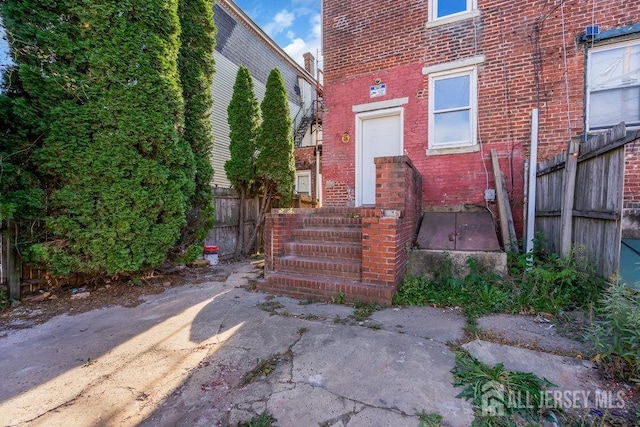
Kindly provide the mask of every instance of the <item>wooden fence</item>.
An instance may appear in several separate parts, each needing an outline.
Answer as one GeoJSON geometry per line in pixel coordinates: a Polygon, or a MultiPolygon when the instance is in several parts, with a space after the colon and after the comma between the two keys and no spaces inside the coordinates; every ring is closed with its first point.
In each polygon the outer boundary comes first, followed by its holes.
{"type": "Polygon", "coordinates": [[[5,286],[8,291],[9,298],[20,298],[21,269],[21,265],[19,257],[14,249],[15,233],[15,229],[13,225],[7,221],[0,221],[0,285],[5,286]]]}
{"type": "Polygon", "coordinates": [[[625,124],[621,123],[607,132],[593,137],[583,144],[576,141],[571,142],[568,150],[537,165],[537,181],[535,230],[543,233],[546,240],[545,250],[567,256],[572,248],[584,248],[597,272],[605,278],[609,278],[618,272],[621,235],[621,220],[623,204],[624,163],[624,148],[626,144],[640,139],[640,131],[626,133],[625,124]]]}
{"type": "MultiPolygon", "coordinates": [[[[205,242],[206,245],[215,245],[219,247],[219,259],[227,259],[233,257],[235,251],[239,228],[238,219],[239,221],[240,199],[238,192],[234,189],[220,188],[214,188],[213,192],[215,215],[215,222],[213,227],[209,232],[205,242]]],[[[247,242],[250,233],[255,224],[258,212],[258,198],[252,198],[244,201],[245,207],[244,236],[245,240],[243,244],[247,242]]]]}
{"type": "MultiPolygon", "coordinates": [[[[219,258],[223,260],[232,258],[234,253],[238,236],[240,199],[238,192],[234,189],[220,188],[213,188],[214,199],[215,219],[214,227],[209,232],[204,245],[215,245],[219,247],[219,258]]],[[[245,205],[244,238],[246,243],[255,224],[258,214],[259,202],[259,198],[253,198],[244,201],[245,205]]],[[[299,208],[315,207],[315,203],[310,196],[295,195],[292,202],[292,207],[299,208]]],[[[262,233],[260,230],[253,252],[257,252],[261,251],[263,246],[262,238],[262,233]]]]}

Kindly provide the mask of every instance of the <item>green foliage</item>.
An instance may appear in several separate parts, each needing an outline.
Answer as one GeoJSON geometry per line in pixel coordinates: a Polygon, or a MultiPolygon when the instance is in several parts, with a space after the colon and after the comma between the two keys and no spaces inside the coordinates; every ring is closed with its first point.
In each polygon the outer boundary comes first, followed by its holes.
{"type": "Polygon", "coordinates": [[[467,263],[471,272],[463,279],[456,279],[451,276],[452,266],[451,258],[447,258],[441,265],[441,270],[435,273],[435,279],[431,280],[425,277],[408,276],[400,285],[393,298],[393,305],[430,305],[456,307],[461,307],[468,317],[473,318],[493,312],[508,310],[510,306],[510,285],[499,276],[493,273],[480,272],[474,259],[468,258],[467,263]]]}
{"type": "Polygon", "coordinates": [[[253,244],[253,240],[248,243],[247,248],[243,247],[244,240],[244,218],[246,217],[244,199],[260,186],[256,170],[257,137],[260,129],[260,109],[254,91],[253,82],[249,70],[244,67],[240,67],[237,74],[232,98],[228,108],[228,121],[230,128],[230,158],[224,165],[226,174],[233,186],[240,192],[240,205],[237,240],[235,255],[240,256],[245,255],[253,244]]]}
{"type": "Polygon", "coordinates": [[[630,380],[640,382],[640,291],[621,284],[613,284],[605,290],[596,308],[596,318],[587,336],[593,343],[597,353],[597,360],[601,361],[605,372],[609,376],[617,379],[630,380]]]}
{"type": "Polygon", "coordinates": [[[365,320],[369,318],[371,314],[380,309],[379,305],[375,303],[370,303],[354,302],[354,308],[355,308],[354,312],[351,316],[355,321],[360,322],[365,320]]]}
{"type": "Polygon", "coordinates": [[[439,427],[443,418],[440,414],[434,413],[427,413],[424,409],[420,413],[416,413],[417,418],[420,422],[418,427],[439,427]]]}
{"type": "Polygon", "coordinates": [[[0,289],[0,311],[2,311],[6,308],[9,307],[10,303],[6,289],[0,289]]]}
{"type": "Polygon", "coordinates": [[[533,258],[527,254],[509,254],[509,271],[514,287],[513,303],[520,311],[535,312],[542,312],[555,314],[562,310],[566,310],[586,307],[597,299],[605,284],[604,280],[597,276],[587,257],[575,250],[565,259],[556,254],[547,254],[541,248],[541,236],[538,236],[534,245],[533,258]]]}
{"type": "MultiPolygon", "coordinates": [[[[23,119],[20,114],[18,106],[20,99],[16,97],[19,90],[16,82],[11,93],[4,95],[0,95],[0,221],[12,219],[21,223],[29,224],[43,216],[45,195],[38,177],[34,172],[34,168],[29,159],[32,152],[29,139],[35,137],[28,134],[27,128],[22,125],[23,119]]],[[[17,74],[15,69],[7,71],[6,77],[17,74]]]]}
{"type": "Polygon", "coordinates": [[[596,299],[604,285],[604,281],[595,275],[583,258],[573,254],[565,260],[557,256],[545,254],[541,251],[534,251],[533,258],[528,254],[509,254],[509,275],[504,277],[490,272],[483,272],[472,258],[466,259],[470,273],[463,279],[453,278],[453,263],[449,257],[442,263],[433,278],[407,276],[399,286],[393,298],[393,303],[399,305],[427,305],[461,307],[466,315],[471,319],[494,312],[529,313],[545,313],[556,314],[563,310],[586,307],[596,299]]]}
{"type": "Polygon", "coordinates": [[[240,422],[237,427],[271,427],[277,421],[272,415],[265,411],[263,411],[260,415],[256,417],[252,417],[251,420],[244,422],[240,422]]]}
{"type": "Polygon", "coordinates": [[[343,291],[339,291],[336,295],[336,296],[331,298],[332,303],[337,304],[345,304],[345,294],[343,291]]]}
{"type": "Polygon", "coordinates": [[[285,85],[279,70],[274,68],[270,73],[267,82],[265,95],[261,107],[263,120],[257,140],[258,157],[256,163],[257,175],[262,182],[265,193],[272,197],[280,197],[280,207],[288,207],[294,192],[295,171],[294,146],[292,130],[292,124],[285,85]]]}
{"type": "Polygon", "coordinates": [[[187,224],[183,231],[178,251],[181,255],[181,260],[185,262],[193,261],[201,252],[202,244],[214,222],[211,183],[214,171],[211,165],[211,154],[213,147],[213,139],[211,118],[213,101],[211,92],[214,72],[213,56],[215,45],[215,29],[213,21],[213,10],[214,0],[179,0],[178,11],[181,29],[178,65],[184,101],[184,139],[189,144],[194,157],[195,190],[190,201],[190,210],[187,216],[187,224]]]}
{"type": "Polygon", "coordinates": [[[542,422],[546,408],[554,407],[552,399],[544,390],[555,385],[546,379],[542,379],[531,373],[512,372],[505,369],[501,363],[491,367],[483,364],[465,352],[459,350],[456,354],[456,365],[452,371],[454,378],[454,386],[464,388],[456,397],[463,398],[471,401],[476,418],[473,425],[488,425],[501,426],[522,425],[515,424],[516,420],[528,422],[542,422]],[[483,403],[487,406],[497,403],[500,413],[490,415],[483,412],[483,403]],[[487,396],[495,398],[489,402],[487,396]]]}
{"type": "Polygon", "coordinates": [[[254,87],[250,72],[246,67],[240,67],[236,77],[232,98],[227,110],[230,129],[230,158],[224,165],[227,177],[234,187],[248,192],[256,182],[256,141],[260,128],[260,108],[254,92],[254,87]]]}
{"type": "MultiPolygon", "coordinates": [[[[42,231],[26,251],[55,274],[78,272],[98,275],[132,272],[160,264],[180,236],[194,190],[195,163],[192,151],[181,135],[183,128],[183,102],[177,63],[180,31],[177,0],[145,0],[137,2],[53,2],[5,0],[0,9],[12,48],[13,59],[17,64],[16,89],[9,87],[9,94],[17,94],[12,103],[13,114],[22,118],[25,154],[18,166],[32,174],[37,197],[30,197],[32,207],[47,206],[39,221],[42,231]],[[45,197],[37,198],[38,189],[45,197]]],[[[9,155],[19,158],[15,149],[9,155]]]]}

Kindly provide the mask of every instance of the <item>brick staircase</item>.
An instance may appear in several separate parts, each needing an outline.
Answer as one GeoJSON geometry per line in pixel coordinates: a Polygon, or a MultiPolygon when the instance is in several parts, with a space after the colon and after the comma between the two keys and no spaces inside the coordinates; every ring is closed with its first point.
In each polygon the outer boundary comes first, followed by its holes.
{"type": "Polygon", "coordinates": [[[336,207],[308,210],[297,228],[292,231],[291,238],[284,242],[282,254],[276,254],[273,264],[273,272],[265,271],[265,279],[257,284],[258,290],[300,298],[308,298],[318,300],[331,300],[343,295],[345,302],[361,301],[389,305],[391,301],[394,287],[362,283],[362,221],[360,208],[336,207]]]}

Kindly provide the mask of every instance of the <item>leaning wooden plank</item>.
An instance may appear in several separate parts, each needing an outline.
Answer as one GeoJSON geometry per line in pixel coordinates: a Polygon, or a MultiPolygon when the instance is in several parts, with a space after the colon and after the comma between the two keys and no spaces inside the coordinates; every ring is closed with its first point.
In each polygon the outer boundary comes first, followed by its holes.
{"type": "Polygon", "coordinates": [[[491,155],[496,185],[496,195],[498,204],[500,223],[500,228],[505,250],[510,250],[512,246],[511,243],[511,235],[509,234],[509,230],[506,207],[504,201],[506,197],[501,181],[501,177],[502,177],[499,165],[497,153],[495,149],[491,149],[491,155]]]}
{"type": "Polygon", "coordinates": [[[569,142],[569,147],[567,154],[566,166],[564,172],[564,182],[563,197],[561,213],[561,223],[560,252],[561,256],[566,257],[570,254],[573,243],[573,238],[572,234],[573,226],[573,214],[575,193],[576,177],[579,149],[579,141],[573,140],[569,142]]]}
{"type": "MultiPolygon", "coordinates": [[[[509,200],[507,195],[506,181],[504,175],[501,171],[500,174],[500,186],[502,189],[503,198],[503,202],[505,207],[506,215],[506,220],[508,228],[509,238],[509,242],[508,249],[514,252],[518,250],[515,231],[515,227],[509,200]]],[[[507,249],[507,245],[505,243],[505,249],[507,249]]]]}

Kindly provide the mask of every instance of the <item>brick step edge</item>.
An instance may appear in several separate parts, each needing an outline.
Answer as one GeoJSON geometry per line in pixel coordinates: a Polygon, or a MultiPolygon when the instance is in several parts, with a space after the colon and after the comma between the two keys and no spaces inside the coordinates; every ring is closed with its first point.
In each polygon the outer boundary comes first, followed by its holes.
{"type": "Polygon", "coordinates": [[[361,260],[362,256],[362,243],[341,243],[337,242],[329,243],[323,243],[315,241],[295,241],[284,244],[284,253],[288,256],[295,256],[321,258],[329,258],[346,259],[361,260]]]}
{"type": "Polygon", "coordinates": [[[302,274],[321,277],[354,280],[360,280],[362,276],[362,264],[360,259],[337,259],[318,257],[285,256],[279,257],[277,263],[278,267],[278,271],[302,274]]]}
{"type": "Polygon", "coordinates": [[[303,228],[339,228],[341,229],[362,228],[362,222],[360,218],[329,216],[311,216],[303,219],[303,228]]]}
{"type": "Polygon", "coordinates": [[[309,299],[332,302],[342,294],[344,295],[344,301],[349,303],[356,302],[375,303],[386,306],[391,305],[392,297],[395,290],[392,286],[373,285],[351,280],[347,280],[332,278],[311,278],[307,275],[284,272],[275,272],[267,275],[266,279],[261,280],[256,283],[256,290],[303,299],[309,299]]]}
{"type": "Polygon", "coordinates": [[[355,228],[351,229],[347,228],[318,228],[295,229],[293,232],[296,241],[311,241],[324,243],[335,242],[358,243],[362,243],[362,232],[360,228],[355,228]]]}

